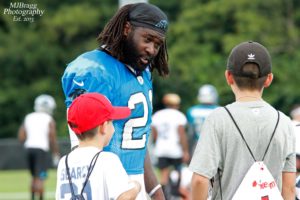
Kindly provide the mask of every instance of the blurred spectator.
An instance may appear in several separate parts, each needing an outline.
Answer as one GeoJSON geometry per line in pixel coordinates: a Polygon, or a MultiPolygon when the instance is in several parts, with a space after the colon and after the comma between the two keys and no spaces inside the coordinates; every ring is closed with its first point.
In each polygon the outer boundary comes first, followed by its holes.
{"type": "MultiPolygon", "coordinates": [[[[187,119],[183,113],[179,111],[180,101],[181,101],[180,97],[176,94],[169,93],[163,96],[163,104],[167,107],[163,109],[156,112],[153,116],[152,128],[153,138],[155,144],[154,151],[155,156],[158,158],[158,167],[160,171],[160,182],[165,192],[166,197],[168,200],[168,192],[166,188],[169,183],[169,175],[172,166],[175,170],[180,171],[182,163],[187,163],[189,160],[188,144],[185,129],[187,123],[187,119]]],[[[178,190],[178,184],[176,184],[172,191],[173,195],[179,195],[178,190]]]]}
{"type": "Polygon", "coordinates": [[[295,105],[290,114],[292,119],[292,123],[294,124],[296,137],[296,165],[297,171],[296,188],[296,200],[300,200],[300,104],[296,105],[295,105]]]}
{"type": "Polygon", "coordinates": [[[54,98],[46,94],[42,94],[35,99],[34,106],[34,112],[27,114],[22,125],[20,126],[18,135],[19,141],[23,143],[26,150],[29,169],[32,176],[31,189],[31,199],[34,200],[36,196],[40,200],[44,199],[44,181],[47,176],[47,154],[51,148],[53,156],[53,161],[54,165],[57,165],[59,158],[59,152],[57,143],[56,138],[56,127],[55,122],[52,116],[54,110],[56,106],[54,98]]]}
{"type": "Polygon", "coordinates": [[[190,147],[190,152],[192,152],[201,134],[201,128],[206,118],[214,109],[218,107],[218,93],[216,89],[213,85],[207,84],[205,84],[199,88],[198,95],[197,97],[200,104],[190,107],[187,112],[188,126],[188,131],[190,138],[189,137],[190,143],[189,141],[190,147]]]}
{"type": "Polygon", "coordinates": [[[172,170],[170,173],[170,183],[171,187],[175,185],[177,186],[178,184],[178,191],[180,195],[181,200],[190,200],[191,198],[191,181],[193,173],[185,164],[181,169],[180,172],[176,170],[172,170]]]}

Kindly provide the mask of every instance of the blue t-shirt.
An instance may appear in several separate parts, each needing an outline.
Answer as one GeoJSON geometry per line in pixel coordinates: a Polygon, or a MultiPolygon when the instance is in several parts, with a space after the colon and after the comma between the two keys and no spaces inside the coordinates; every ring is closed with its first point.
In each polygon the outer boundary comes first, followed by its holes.
{"type": "Polygon", "coordinates": [[[109,144],[104,150],[112,152],[118,155],[126,171],[129,175],[134,174],[140,174],[144,172],[144,162],[146,151],[146,146],[151,129],[150,129],[152,110],[152,83],[151,74],[148,68],[139,75],[135,75],[130,69],[106,52],[99,50],[94,50],[81,55],[68,65],[62,78],[62,85],[66,99],[65,102],[68,108],[76,96],[86,92],[97,92],[106,96],[111,102],[113,106],[128,106],[131,110],[131,115],[128,119],[116,120],[114,122],[115,132],[109,144]]]}

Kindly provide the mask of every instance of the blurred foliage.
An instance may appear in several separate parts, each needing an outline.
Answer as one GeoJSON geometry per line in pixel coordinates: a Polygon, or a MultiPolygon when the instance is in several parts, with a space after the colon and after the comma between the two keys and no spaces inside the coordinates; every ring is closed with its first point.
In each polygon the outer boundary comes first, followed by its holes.
{"type": "Polygon", "coordinates": [[[273,65],[274,81],[270,88],[267,88],[264,93],[264,98],[277,108],[288,114],[293,103],[300,102],[300,92],[298,88],[300,80],[298,64],[300,60],[299,53],[300,8],[300,1],[268,0],[263,1],[257,0],[250,1],[246,0],[216,0],[212,1],[202,0],[187,0],[182,2],[180,12],[177,17],[175,22],[171,24],[169,35],[169,54],[170,58],[171,74],[167,81],[157,78],[155,80],[156,96],[161,96],[168,91],[177,92],[182,96],[183,100],[182,110],[184,111],[192,104],[197,104],[196,96],[200,86],[206,83],[214,84],[217,88],[220,96],[220,104],[223,105],[234,101],[234,97],[225,80],[224,73],[226,66],[227,57],[234,46],[240,42],[250,40],[257,41],[265,45],[269,50],[273,59],[273,65]]]}
{"type": "MultiPolygon", "coordinates": [[[[293,103],[300,102],[300,92],[298,88],[300,80],[298,63],[300,63],[299,33],[300,29],[300,2],[296,0],[287,1],[283,0],[248,0],[187,0],[183,1],[175,0],[162,1],[158,0],[150,0],[150,2],[157,5],[168,14],[170,22],[168,36],[169,56],[171,73],[169,77],[165,78],[154,76],[154,110],[161,108],[160,99],[165,92],[177,92],[182,98],[182,110],[185,111],[189,107],[197,103],[196,98],[198,88],[203,84],[209,83],[215,85],[220,95],[220,106],[234,101],[234,97],[224,78],[227,56],[235,45],[246,40],[253,40],[264,44],[270,51],[273,61],[274,81],[270,88],[265,89],[264,98],[277,108],[288,114],[293,103]]],[[[11,137],[16,137],[18,129],[25,115],[33,110],[33,102],[36,96],[42,93],[46,93],[55,97],[58,105],[53,117],[57,120],[58,133],[60,137],[68,137],[65,116],[64,96],[61,87],[61,77],[67,64],[80,54],[97,47],[96,37],[118,8],[118,2],[109,0],[92,0],[88,1],[70,0],[48,0],[44,1],[30,0],[25,3],[37,4],[38,9],[45,10],[43,16],[34,16],[34,22],[15,22],[12,15],[4,14],[4,9],[8,8],[12,2],[20,2],[11,0],[2,0],[0,4],[1,15],[0,20],[0,128],[0,138],[11,137]]]]}

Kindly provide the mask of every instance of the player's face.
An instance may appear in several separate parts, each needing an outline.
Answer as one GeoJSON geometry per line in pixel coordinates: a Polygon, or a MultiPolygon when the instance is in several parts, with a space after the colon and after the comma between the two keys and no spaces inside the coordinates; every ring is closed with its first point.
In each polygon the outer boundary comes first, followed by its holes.
{"type": "Polygon", "coordinates": [[[152,61],[157,55],[165,39],[165,37],[159,33],[151,29],[139,27],[133,27],[135,28],[131,28],[128,34],[125,44],[125,49],[124,53],[125,57],[125,63],[130,65],[136,69],[143,71],[152,61]]]}

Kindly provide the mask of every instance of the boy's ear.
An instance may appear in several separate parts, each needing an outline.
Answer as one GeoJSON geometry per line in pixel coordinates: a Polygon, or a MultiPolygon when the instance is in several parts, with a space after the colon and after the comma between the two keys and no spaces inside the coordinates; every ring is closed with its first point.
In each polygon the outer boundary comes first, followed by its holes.
{"type": "Polygon", "coordinates": [[[270,86],[272,82],[273,78],[273,74],[271,73],[270,72],[267,76],[267,78],[264,83],[264,87],[266,88],[270,86]]]}
{"type": "Polygon", "coordinates": [[[99,134],[103,134],[104,135],[107,131],[107,122],[105,122],[101,125],[100,124],[98,131],[101,133],[99,134]]]}
{"type": "Polygon", "coordinates": [[[225,70],[225,77],[228,85],[232,85],[234,83],[233,76],[231,72],[227,70],[225,70]]]}
{"type": "Polygon", "coordinates": [[[123,35],[127,37],[131,29],[131,24],[127,21],[124,26],[123,35]]]}

